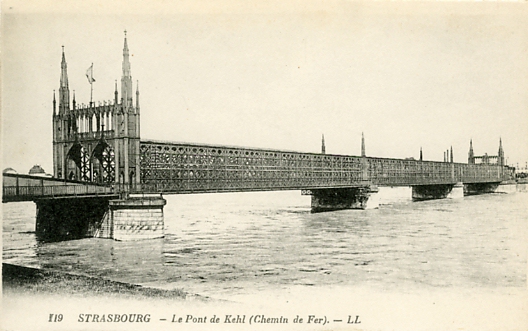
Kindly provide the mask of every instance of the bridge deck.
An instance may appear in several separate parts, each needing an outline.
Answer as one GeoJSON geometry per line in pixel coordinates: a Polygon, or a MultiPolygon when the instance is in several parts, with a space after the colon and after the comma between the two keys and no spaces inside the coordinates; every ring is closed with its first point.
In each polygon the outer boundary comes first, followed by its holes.
{"type": "MultiPolygon", "coordinates": [[[[507,172],[503,166],[483,164],[468,164],[383,158],[348,156],[248,148],[152,141],[141,141],[140,147],[141,175],[141,184],[131,184],[131,193],[193,193],[292,190],[347,187],[355,187],[372,184],[382,186],[403,186],[466,183],[496,183],[510,179],[507,172]]],[[[41,198],[77,197],[92,196],[116,196],[123,187],[113,187],[78,181],[62,180],[45,177],[15,174],[3,174],[3,202],[16,201],[30,201],[41,198]]]]}
{"type": "Polygon", "coordinates": [[[508,179],[504,167],[496,165],[468,164],[426,161],[307,153],[262,149],[232,147],[142,140],[140,145],[141,175],[141,184],[136,187],[136,191],[145,193],[154,192],[177,193],[225,192],[352,187],[369,184],[384,186],[404,186],[442,184],[499,182],[508,179]]]}
{"type": "Polygon", "coordinates": [[[78,181],[62,180],[46,177],[7,173],[3,175],[3,189],[2,202],[27,201],[33,201],[37,199],[48,198],[79,197],[108,196],[118,196],[112,187],[78,181]]]}

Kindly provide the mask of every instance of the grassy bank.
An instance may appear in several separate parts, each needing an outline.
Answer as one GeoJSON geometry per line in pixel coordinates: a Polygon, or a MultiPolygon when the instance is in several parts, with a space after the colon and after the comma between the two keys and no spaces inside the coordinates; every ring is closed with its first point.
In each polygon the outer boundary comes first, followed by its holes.
{"type": "Polygon", "coordinates": [[[182,290],[165,290],[145,287],[137,285],[102,279],[94,277],[70,274],[63,272],[44,270],[2,263],[2,284],[4,294],[15,293],[40,294],[49,294],[91,296],[95,295],[116,297],[153,298],[162,298],[184,300],[192,297],[196,299],[196,295],[190,295],[182,290]]]}

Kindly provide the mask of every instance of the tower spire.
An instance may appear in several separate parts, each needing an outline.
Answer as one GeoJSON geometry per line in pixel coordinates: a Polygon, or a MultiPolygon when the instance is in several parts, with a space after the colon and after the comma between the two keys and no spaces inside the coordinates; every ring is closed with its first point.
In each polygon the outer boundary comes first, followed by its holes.
{"type": "Polygon", "coordinates": [[[470,139],[470,147],[468,155],[468,164],[474,164],[474,155],[472,143],[472,139],[470,139]]]}
{"type": "Polygon", "coordinates": [[[326,150],[325,147],[325,143],[324,134],[322,134],[322,138],[321,153],[324,154],[325,154],[326,150]]]}
{"type": "Polygon", "coordinates": [[[115,96],[114,100],[116,105],[118,104],[118,91],[117,80],[115,80],[115,87],[114,98],[115,96]]]}
{"type": "Polygon", "coordinates": [[[139,83],[137,80],[136,85],[136,112],[139,112],[140,107],[139,104],[139,83]]]}
{"type": "Polygon", "coordinates": [[[55,90],[53,90],[53,114],[55,117],[56,113],[56,101],[55,94],[55,90]]]}
{"type": "Polygon", "coordinates": [[[61,68],[60,87],[63,87],[68,88],[68,82],[67,69],[67,65],[65,57],[64,46],[62,46],[62,53],[61,68]]]}
{"type": "Polygon", "coordinates": [[[122,68],[121,89],[121,97],[126,107],[132,107],[132,85],[131,68],[129,58],[129,50],[127,40],[127,33],[125,29],[124,33],[125,35],[124,39],[123,58],[122,68]]]}
{"type": "Polygon", "coordinates": [[[69,90],[67,70],[67,65],[65,57],[64,46],[62,46],[62,50],[61,71],[60,81],[59,96],[59,113],[63,113],[69,109],[69,90]]]}
{"type": "Polygon", "coordinates": [[[505,161],[503,148],[502,145],[502,141],[501,136],[499,142],[498,158],[498,162],[501,166],[505,165],[505,161]]]}
{"type": "Polygon", "coordinates": [[[365,143],[364,134],[362,131],[361,151],[361,156],[364,157],[366,156],[365,147],[365,143]]]}

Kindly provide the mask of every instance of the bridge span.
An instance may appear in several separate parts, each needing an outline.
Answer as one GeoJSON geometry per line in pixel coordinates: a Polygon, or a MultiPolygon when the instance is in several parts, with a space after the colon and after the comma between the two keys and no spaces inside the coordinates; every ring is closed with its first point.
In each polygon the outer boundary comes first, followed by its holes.
{"type": "Polygon", "coordinates": [[[513,178],[514,169],[506,166],[501,140],[497,155],[474,156],[471,141],[467,164],[453,162],[453,152],[445,151],[444,162],[424,161],[420,153],[420,160],[367,157],[363,137],[361,156],[325,154],[324,138],[321,153],[311,153],[188,143],[177,143],[140,139],[140,109],[138,83],[134,94],[127,38],[125,34],[120,96],[116,80],[114,99],[96,103],[77,104],[75,96],[70,100],[66,58],[63,47],[58,103],[54,91],[52,102],[53,178],[6,174],[3,178],[3,202],[35,201],[37,208],[36,233],[42,240],[60,240],[95,236],[120,240],[155,238],[163,236],[163,208],[166,202],[162,194],[295,190],[312,196],[311,206],[313,212],[343,209],[363,209],[373,206],[370,197],[378,191],[378,186],[412,186],[414,200],[445,198],[450,192],[458,195],[491,192],[502,182],[513,178]]]}
{"type": "Polygon", "coordinates": [[[493,192],[500,183],[511,178],[511,168],[495,164],[468,164],[407,159],[399,159],[286,151],[213,145],[142,140],[140,144],[140,183],[110,183],[61,179],[8,173],[3,175],[3,202],[35,201],[37,208],[36,233],[43,240],[62,240],[93,236],[123,240],[154,238],[163,236],[163,194],[180,194],[287,190],[299,190],[304,194],[311,195],[313,212],[347,209],[363,209],[373,206],[371,196],[377,193],[377,186],[411,186],[413,200],[423,200],[444,198],[457,190],[459,195],[493,192]]]}
{"type": "Polygon", "coordinates": [[[509,178],[509,174],[505,167],[494,164],[468,164],[407,159],[378,158],[374,157],[324,154],[249,148],[143,140],[140,144],[140,156],[141,182],[130,189],[134,193],[163,193],[167,194],[289,190],[308,190],[334,188],[348,188],[368,185],[387,186],[414,186],[465,183],[463,184],[499,183],[509,178]]]}
{"type": "Polygon", "coordinates": [[[72,180],[66,180],[47,177],[21,174],[3,173],[3,180],[2,202],[34,201],[40,199],[82,198],[101,197],[117,198],[119,196],[116,190],[112,186],[72,180]]]}

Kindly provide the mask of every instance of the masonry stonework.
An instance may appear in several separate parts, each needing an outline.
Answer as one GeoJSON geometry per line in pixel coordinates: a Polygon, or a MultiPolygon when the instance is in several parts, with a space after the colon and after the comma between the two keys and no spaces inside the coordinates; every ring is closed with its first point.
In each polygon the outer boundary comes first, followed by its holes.
{"type": "Polygon", "coordinates": [[[374,194],[378,192],[378,187],[371,185],[368,186],[349,188],[312,189],[311,211],[315,213],[328,211],[348,209],[358,209],[377,208],[378,205],[368,204],[369,198],[374,194]]]}
{"type": "Polygon", "coordinates": [[[112,224],[112,238],[120,241],[160,238],[164,236],[164,226],[163,207],[166,203],[166,200],[160,197],[144,197],[142,198],[130,198],[123,200],[111,200],[109,205],[110,213],[110,217],[112,224]]]}

